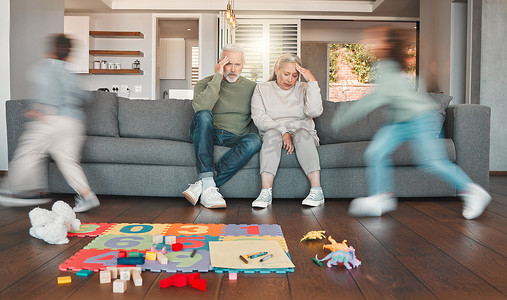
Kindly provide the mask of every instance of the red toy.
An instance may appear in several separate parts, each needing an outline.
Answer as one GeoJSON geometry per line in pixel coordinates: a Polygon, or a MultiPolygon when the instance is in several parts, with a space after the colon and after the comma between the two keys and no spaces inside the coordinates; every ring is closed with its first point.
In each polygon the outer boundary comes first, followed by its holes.
{"type": "Polygon", "coordinates": [[[194,279],[193,281],[192,279],[191,286],[194,288],[198,289],[202,291],[206,291],[207,286],[207,282],[206,279],[194,279]]]}
{"type": "Polygon", "coordinates": [[[159,284],[160,288],[167,288],[173,285],[173,282],[172,277],[170,277],[159,281],[159,284]]]}
{"type": "Polygon", "coordinates": [[[172,247],[172,251],[181,251],[183,248],[183,244],[179,243],[175,243],[170,247],[172,247]]]}

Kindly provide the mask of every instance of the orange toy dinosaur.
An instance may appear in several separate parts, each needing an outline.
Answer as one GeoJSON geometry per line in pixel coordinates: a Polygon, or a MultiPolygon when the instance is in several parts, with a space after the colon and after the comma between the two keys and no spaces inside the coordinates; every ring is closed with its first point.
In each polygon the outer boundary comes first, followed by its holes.
{"type": "Polygon", "coordinates": [[[350,249],[348,245],[346,244],[347,240],[343,240],[341,243],[337,243],[330,235],[328,238],[328,240],[332,243],[323,245],[323,249],[327,249],[331,251],[332,252],[340,250],[345,251],[349,251],[350,249]]]}

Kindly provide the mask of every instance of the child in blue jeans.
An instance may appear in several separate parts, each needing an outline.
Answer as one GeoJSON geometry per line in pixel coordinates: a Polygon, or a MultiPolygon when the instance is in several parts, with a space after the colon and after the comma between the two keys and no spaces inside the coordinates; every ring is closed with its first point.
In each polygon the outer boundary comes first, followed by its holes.
{"type": "Polygon", "coordinates": [[[464,202],[463,215],[465,219],[474,219],[481,215],[491,200],[491,196],[481,187],[473,182],[460,168],[449,160],[446,154],[443,143],[437,136],[441,123],[439,119],[438,105],[429,98],[426,94],[418,93],[403,74],[405,63],[403,52],[405,48],[403,32],[398,29],[386,27],[367,30],[365,42],[380,60],[377,64],[377,88],[373,93],[363,98],[348,110],[339,112],[334,118],[332,126],[337,130],[354,121],[363,117],[378,107],[385,106],[390,121],[377,131],[365,153],[366,160],[368,167],[369,197],[353,199],[349,207],[349,214],[356,216],[380,216],[385,213],[396,209],[397,201],[392,192],[391,154],[404,142],[408,141],[416,155],[416,161],[421,168],[456,186],[458,191],[464,202]]]}

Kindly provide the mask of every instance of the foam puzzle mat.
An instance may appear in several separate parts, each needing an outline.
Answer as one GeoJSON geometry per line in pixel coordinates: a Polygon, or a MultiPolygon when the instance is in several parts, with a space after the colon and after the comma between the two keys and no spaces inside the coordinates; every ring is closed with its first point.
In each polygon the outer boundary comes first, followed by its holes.
{"type": "Polygon", "coordinates": [[[117,266],[117,259],[120,251],[132,251],[144,253],[154,247],[159,250],[166,246],[167,251],[164,255],[168,258],[168,264],[162,264],[157,261],[147,260],[143,265],[139,265],[144,271],[161,272],[205,272],[214,271],[218,273],[228,272],[261,273],[281,273],[294,272],[294,268],[274,269],[256,269],[252,270],[213,268],[210,261],[209,248],[209,241],[269,240],[277,240],[289,257],[289,251],[280,226],[276,224],[208,224],[176,223],[172,224],[138,223],[83,223],[78,231],[72,231],[68,232],[68,237],[94,237],[96,238],[58,267],[62,271],[78,271],[84,269],[96,272],[103,270],[110,266],[117,266]],[[176,235],[176,242],[183,244],[183,250],[173,252],[169,245],[153,243],[153,235],[176,235]],[[195,250],[193,258],[191,254],[195,250]]]}

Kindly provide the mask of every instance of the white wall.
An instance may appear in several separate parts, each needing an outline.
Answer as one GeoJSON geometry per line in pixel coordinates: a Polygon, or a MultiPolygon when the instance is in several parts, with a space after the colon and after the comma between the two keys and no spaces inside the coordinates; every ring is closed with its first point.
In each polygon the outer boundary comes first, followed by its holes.
{"type": "Polygon", "coordinates": [[[4,171],[8,169],[7,148],[7,136],[6,125],[5,104],[6,100],[10,99],[10,61],[9,41],[10,19],[10,1],[0,1],[0,170],[4,171]]]}
{"type": "Polygon", "coordinates": [[[503,0],[483,0],[482,13],[481,64],[481,77],[480,104],[491,107],[491,133],[490,166],[490,171],[507,171],[507,97],[506,93],[507,87],[507,40],[505,37],[505,27],[507,27],[507,1],[503,0]]]}

